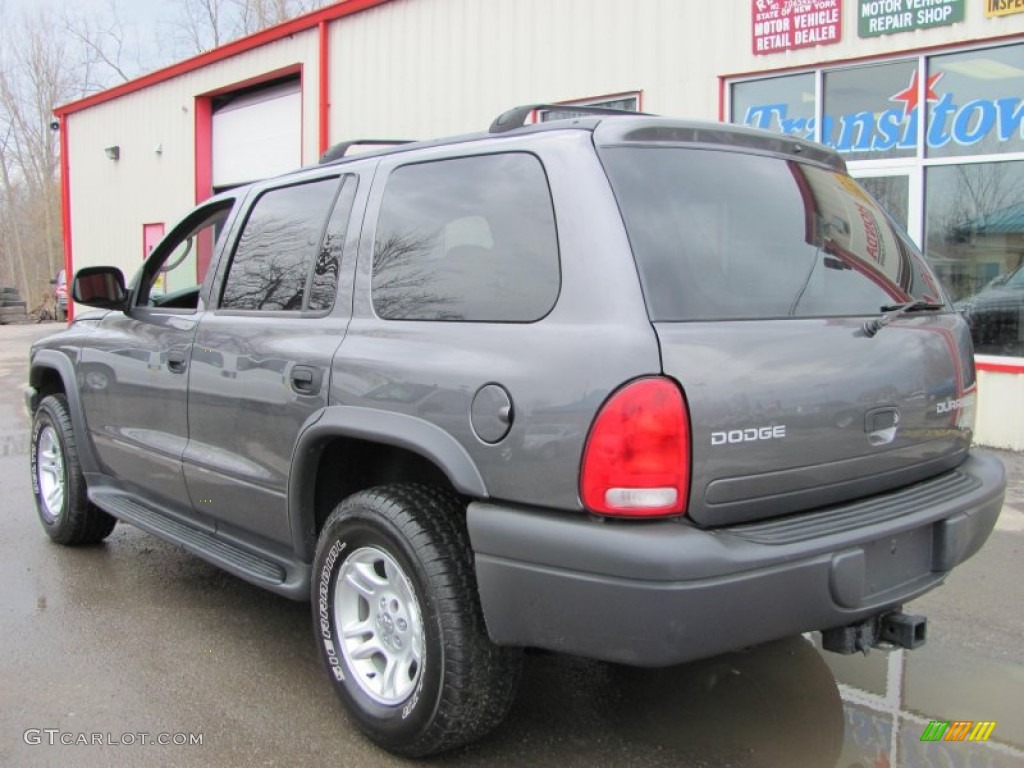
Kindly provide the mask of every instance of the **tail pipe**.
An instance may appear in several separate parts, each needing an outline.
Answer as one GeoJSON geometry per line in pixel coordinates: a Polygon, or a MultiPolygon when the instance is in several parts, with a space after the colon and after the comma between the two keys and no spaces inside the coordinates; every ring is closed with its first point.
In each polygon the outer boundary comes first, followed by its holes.
{"type": "Polygon", "coordinates": [[[927,621],[925,617],[903,613],[901,609],[890,612],[876,615],[858,623],[822,631],[822,645],[825,650],[847,655],[860,651],[866,655],[870,648],[891,649],[895,648],[916,649],[925,644],[927,621]]]}

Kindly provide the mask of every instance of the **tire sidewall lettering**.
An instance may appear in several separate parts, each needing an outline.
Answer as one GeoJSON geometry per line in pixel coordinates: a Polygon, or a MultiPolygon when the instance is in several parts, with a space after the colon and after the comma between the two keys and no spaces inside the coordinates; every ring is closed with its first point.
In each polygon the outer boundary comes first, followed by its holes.
{"type": "Polygon", "coordinates": [[[333,676],[339,683],[346,680],[344,667],[338,654],[333,631],[333,624],[329,605],[333,592],[333,581],[334,567],[340,554],[346,549],[347,543],[339,539],[335,541],[326,556],[319,574],[318,593],[318,619],[319,631],[326,657],[327,663],[333,676]]]}
{"type": "Polygon", "coordinates": [[[354,552],[369,542],[385,549],[403,568],[417,598],[426,635],[431,632],[428,606],[423,604],[423,596],[416,585],[422,581],[416,579],[415,563],[410,561],[403,549],[378,530],[368,534],[361,519],[354,522],[360,525],[360,533],[339,532],[322,559],[322,565],[316,570],[317,582],[315,626],[332,680],[344,691],[346,696],[363,707],[377,711],[377,717],[389,718],[397,726],[416,728],[421,726],[415,722],[421,714],[425,685],[433,668],[430,658],[430,638],[424,637],[425,646],[420,662],[422,669],[415,688],[405,702],[391,706],[382,705],[367,699],[354,680],[341,652],[341,639],[332,608],[334,592],[337,587],[337,575],[346,553],[354,552]]]}

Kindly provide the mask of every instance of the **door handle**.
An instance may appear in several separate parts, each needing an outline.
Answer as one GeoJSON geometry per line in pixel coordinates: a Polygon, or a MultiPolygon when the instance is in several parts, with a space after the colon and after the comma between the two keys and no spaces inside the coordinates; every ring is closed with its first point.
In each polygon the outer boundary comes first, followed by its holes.
{"type": "Polygon", "coordinates": [[[321,379],[322,378],[320,369],[312,366],[302,365],[295,365],[290,372],[290,379],[293,390],[301,394],[314,394],[319,391],[321,379]]]}
{"type": "Polygon", "coordinates": [[[186,370],[187,358],[186,354],[184,352],[175,350],[176,351],[169,351],[166,357],[168,369],[174,373],[182,373],[186,370]]]}

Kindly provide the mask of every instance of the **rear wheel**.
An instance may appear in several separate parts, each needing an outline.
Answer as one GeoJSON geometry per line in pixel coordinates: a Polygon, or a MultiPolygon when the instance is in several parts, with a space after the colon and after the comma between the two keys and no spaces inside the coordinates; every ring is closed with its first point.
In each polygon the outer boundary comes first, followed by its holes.
{"type": "Polygon", "coordinates": [[[320,536],[314,568],[313,599],[318,644],[338,695],[363,732],[386,749],[405,756],[425,756],[461,746],[485,735],[502,721],[514,698],[521,661],[520,651],[495,647],[487,635],[480,606],[462,506],[456,496],[440,489],[396,484],[357,493],[340,504],[326,521],[320,536]]]}
{"type": "Polygon", "coordinates": [[[88,502],[86,485],[77,454],[77,447],[65,395],[59,394],[45,397],[36,410],[33,421],[31,451],[31,467],[33,491],[39,516],[47,535],[56,542],[66,545],[78,545],[95,543],[107,537],[116,525],[116,519],[88,502]]]}

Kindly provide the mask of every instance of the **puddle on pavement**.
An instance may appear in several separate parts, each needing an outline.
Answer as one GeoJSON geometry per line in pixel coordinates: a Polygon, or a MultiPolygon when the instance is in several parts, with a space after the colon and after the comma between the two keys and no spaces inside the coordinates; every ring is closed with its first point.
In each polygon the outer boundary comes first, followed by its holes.
{"type": "MultiPolygon", "coordinates": [[[[555,657],[530,657],[518,702],[495,750],[481,751],[477,758],[501,756],[505,741],[525,740],[550,750],[542,765],[575,765],[587,756],[577,751],[583,743],[599,765],[705,765],[762,768],[1017,768],[1024,766],[1024,719],[1018,698],[1024,687],[1024,672],[1015,665],[961,656],[938,647],[843,657],[823,652],[806,638],[796,638],[669,669],[644,670],[555,657]],[[987,742],[924,742],[920,739],[931,721],[996,721],[987,742]],[[555,757],[575,744],[574,758],[565,763],[555,757]]],[[[486,762],[456,760],[454,765],[482,765],[486,762]]]]}
{"type": "Polygon", "coordinates": [[[873,652],[869,655],[840,656],[822,652],[822,658],[834,674],[843,702],[845,725],[844,745],[837,767],[934,768],[1020,768],[1024,763],[1024,710],[1020,696],[1024,686],[1024,671],[1018,666],[930,645],[914,651],[873,652]],[[963,721],[996,723],[987,741],[922,741],[922,736],[932,721],[946,722],[963,721]]]}

